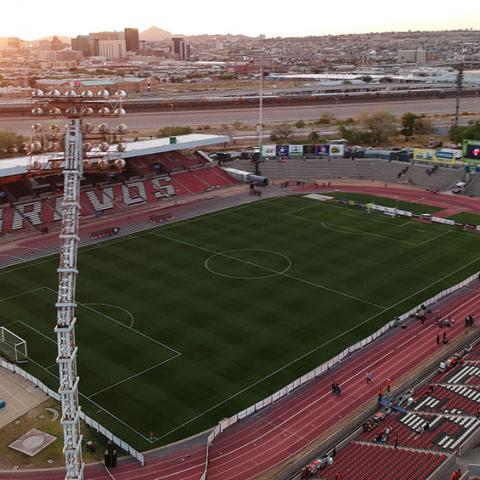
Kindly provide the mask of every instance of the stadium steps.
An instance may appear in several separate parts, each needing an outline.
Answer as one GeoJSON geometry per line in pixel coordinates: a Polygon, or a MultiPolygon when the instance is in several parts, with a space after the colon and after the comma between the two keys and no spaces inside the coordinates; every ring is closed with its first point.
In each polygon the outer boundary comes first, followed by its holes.
{"type": "Polygon", "coordinates": [[[480,196],[480,173],[473,173],[473,178],[470,183],[465,189],[463,193],[464,195],[473,196],[480,196]]]}

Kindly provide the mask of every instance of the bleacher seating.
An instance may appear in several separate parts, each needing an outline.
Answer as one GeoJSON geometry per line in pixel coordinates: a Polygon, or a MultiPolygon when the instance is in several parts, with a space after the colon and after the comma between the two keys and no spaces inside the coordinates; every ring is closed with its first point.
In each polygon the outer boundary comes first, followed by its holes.
{"type": "Polygon", "coordinates": [[[473,417],[458,417],[450,415],[441,415],[421,414],[415,411],[404,414],[400,413],[390,414],[381,424],[371,431],[363,434],[357,439],[364,442],[375,443],[376,436],[384,431],[387,426],[392,428],[385,445],[393,445],[396,437],[398,440],[398,445],[404,447],[438,451],[455,451],[464,438],[480,425],[480,420],[473,417]],[[428,423],[428,430],[424,429],[428,423]]]}
{"type": "Polygon", "coordinates": [[[197,177],[196,175],[186,172],[180,172],[176,173],[172,173],[172,178],[188,191],[191,194],[195,193],[199,193],[208,190],[208,185],[197,177]]]}
{"type": "Polygon", "coordinates": [[[354,480],[382,479],[389,480],[425,480],[447,459],[446,455],[435,453],[407,450],[400,448],[395,449],[389,446],[370,445],[352,441],[335,456],[333,464],[319,471],[314,478],[329,480],[335,480],[335,474],[340,473],[345,479],[354,480]]]}
{"type": "MultiPolygon", "coordinates": [[[[446,190],[459,181],[462,175],[461,169],[439,168],[430,176],[427,171],[432,169],[424,165],[412,165],[406,162],[389,161],[378,159],[354,159],[333,158],[329,159],[322,158],[320,159],[299,159],[265,160],[260,165],[261,174],[271,179],[299,181],[332,180],[350,179],[375,180],[390,183],[403,183],[441,190],[446,190]],[[409,167],[407,172],[403,176],[398,176],[405,167],[409,167]]],[[[253,172],[255,167],[250,160],[236,160],[227,164],[231,167],[253,172]]]]}
{"type": "Polygon", "coordinates": [[[233,179],[221,174],[220,172],[227,173],[216,167],[210,168],[200,169],[193,172],[192,173],[194,176],[204,182],[207,188],[220,188],[234,184],[233,179]]]}

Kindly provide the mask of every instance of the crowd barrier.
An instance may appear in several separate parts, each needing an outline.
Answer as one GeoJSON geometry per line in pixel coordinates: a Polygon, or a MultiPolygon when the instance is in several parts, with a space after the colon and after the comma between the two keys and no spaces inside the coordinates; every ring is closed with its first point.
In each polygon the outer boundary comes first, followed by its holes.
{"type": "MultiPolygon", "coordinates": [[[[144,455],[137,451],[129,445],[100,424],[87,415],[82,411],[80,411],[80,418],[88,425],[95,430],[103,435],[109,440],[126,452],[135,458],[144,466],[145,462],[144,455]]],[[[48,387],[35,377],[22,369],[16,365],[10,363],[0,358],[0,366],[16,374],[29,381],[40,388],[44,393],[58,401],[60,401],[60,395],[48,387]]]]}
{"type": "Polygon", "coordinates": [[[444,290],[405,313],[399,317],[394,319],[366,338],[348,347],[336,356],[328,361],[317,367],[278,391],[266,398],[230,417],[223,420],[214,428],[207,439],[207,446],[204,472],[201,477],[201,480],[207,480],[210,447],[217,436],[234,424],[243,419],[278,401],[306,383],[327,372],[332,368],[337,365],[348,356],[370,344],[381,336],[408,319],[418,311],[422,304],[427,307],[436,303],[447,296],[459,290],[474,281],[478,281],[480,274],[479,271],[461,282],[444,290]]]}

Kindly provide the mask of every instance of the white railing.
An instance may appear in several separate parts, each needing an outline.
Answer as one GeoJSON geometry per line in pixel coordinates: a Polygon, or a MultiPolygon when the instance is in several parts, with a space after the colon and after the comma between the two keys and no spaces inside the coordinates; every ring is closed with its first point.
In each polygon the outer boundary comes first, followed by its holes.
{"type": "MultiPolygon", "coordinates": [[[[80,411],[80,417],[84,422],[95,430],[103,435],[108,439],[135,458],[144,466],[145,462],[144,455],[140,453],[100,424],[87,415],[82,411],[80,411]]],[[[0,358],[0,366],[16,374],[38,386],[42,391],[55,400],[60,401],[60,395],[48,387],[35,377],[22,369],[16,365],[10,363],[0,358]]]]}
{"type": "Polygon", "coordinates": [[[213,429],[207,439],[207,445],[204,471],[200,480],[207,480],[210,447],[217,436],[234,424],[243,419],[276,402],[286,396],[299,387],[309,382],[315,378],[325,373],[338,364],[346,357],[370,344],[378,338],[383,335],[409,318],[423,305],[427,307],[437,302],[443,298],[455,292],[469,284],[479,279],[480,272],[477,272],[466,279],[455,285],[444,290],[390,322],[366,338],[348,347],[336,356],[302,376],[268,397],[230,417],[223,420],[213,429]]]}

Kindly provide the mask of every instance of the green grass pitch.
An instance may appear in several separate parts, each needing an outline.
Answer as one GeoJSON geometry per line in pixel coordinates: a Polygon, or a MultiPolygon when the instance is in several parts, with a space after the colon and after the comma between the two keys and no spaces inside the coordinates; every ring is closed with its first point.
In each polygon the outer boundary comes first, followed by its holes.
{"type": "MultiPolygon", "coordinates": [[[[81,401],[84,410],[138,450],[156,447],[204,430],[270,394],[429,297],[480,269],[479,236],[440,225],[428,225],[403,218],[396,219],[333,203],[325,204],[298,196],[257,202],[169,225],[126,238],[119,238],[82,249],[79,255],[77,330],[81,401]]],[[[54,337],[57,257],[0,270],[0,323],[27,340],[30,360],[26,369],[54,388],[57,384],[56,347],[54,337]]],[[[424,213],[435,209],[410,204],[405,207],[424,213]]],[[[392,201],[376,201],[385,205],[392,201]]]]}

